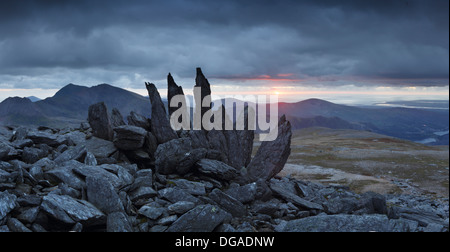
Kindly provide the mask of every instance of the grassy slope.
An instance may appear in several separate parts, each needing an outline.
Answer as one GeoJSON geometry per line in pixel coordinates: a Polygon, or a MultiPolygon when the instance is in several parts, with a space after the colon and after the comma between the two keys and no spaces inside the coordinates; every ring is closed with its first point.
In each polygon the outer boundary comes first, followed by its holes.
{"type": "Polygon", "coordinates": [[[391,179],[398,179],[409,182],[413,186],[432,194],[437,194],[448,197],[449,191],[449,150],[448,146],[433,147],[376,134],[362,131],[346,130],[331,130],[324,128],[310,128],[294,132],[292,143],[292,154],[287,162],[297,164],[317,165],[323,167],[336,169],[351,173],[391,179]]]}
{"type": "Polygon", "coordinates": [[[449,197],[449,146],[428,146],[373,133],[353,130],[334,130],[316,127],[294,131],[291,145],[292,151],[288,163],[294,165],[287,165],[280,175],[292,174],[301,178],[326,183],[337,183],[349,186],[356,191],[364,191],[368,188],[377,188],[375,184],[379,183],[378,187],[384,187],[388,186],[391,188],[380,188],[382,192],[408,192],[412,191],[428,194],[449,197]],[[310,167],[325,168],[332,168],[325,172],[318,172],[314,174],[302,172],[302,167],[310,167]],[[350,174],[349,179],[342,179],[342,176],[333,176],[329,171],[345,174],[350,174]],[[298,172],[293,172],[292,167],[298,167],[298,172]]]}

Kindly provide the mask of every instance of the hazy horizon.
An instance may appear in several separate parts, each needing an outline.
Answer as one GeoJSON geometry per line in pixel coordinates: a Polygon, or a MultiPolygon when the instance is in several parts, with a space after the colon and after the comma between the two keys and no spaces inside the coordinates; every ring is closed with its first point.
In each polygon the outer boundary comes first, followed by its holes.
{"type": "MultiPolygon", "coordinates": [[[[241,92],[237,91],[226,91],[234,89],[229,86],[223,90],[219,86],[211,83],[213,93],[221,97],[233,97],[237,95],[278,95],[279,102],[293,103],[309,99],[320,99],[339,104],[347,105],[362,106],[378,106],[392,102],[411,101],[421,101],[425,100],[432,101],[449,101],[448,90],[436,89],[431,93],[424,93],[420,90],[408,88],[397,88],[379,87],[369,91],[366,87],[354,87],[346,92],[342,88],[338,90],[322,89],[313,89],[302,91],[296,91],[285,89],[264,89],[254,92],[247,90],[241,92]]],[[[0,93],[0,103],[10,97],[19,97],[24,98],[33,96],[43,100],[53,96],[61,89],[11,89],[0,93]]],[[[141,89],[123,88],[128,91],[144,96],[149,96],[145,88],[141,89]]],[[[167,88],[162,87],[158,89],[162,98],[167,98],[167,88]]],[[[186,95],[192,95],[192,86],[189,88],[183,87],[186,95]]],[[[111,84],[107,84],[116,87],[122,88],[111,84]]],[[[80,86],[85,86],[83,85],[74,84],[80,86]]],[[[98,86],[93,85],[87,87],[98,86]]]]}

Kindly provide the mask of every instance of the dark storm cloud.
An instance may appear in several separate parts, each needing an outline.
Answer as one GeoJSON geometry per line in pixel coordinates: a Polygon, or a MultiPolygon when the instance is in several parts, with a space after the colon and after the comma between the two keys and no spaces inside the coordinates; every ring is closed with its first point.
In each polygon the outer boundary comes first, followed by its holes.
{"type": "MultiPolygon", "coordinates": [[[[406,85],[401,79],[408,79],[416,85],[448,85],[449,53],[448,0],[424,1],[246,1],[203,1],[199,0],[159,1],[136,0],[132,1],[115,0],[105,1],[78,0],[68,1],[47,0],[39,1],[0,1],[0,86],[3,76],[8,76],[9,85],[26,87],[27,83],[13,83],[20,77],[27,76],[38,79],[42,76],[48,78],[66,76],[60,85],[71,78],[83,81],[82,74],[88,80],[113,81],[125,76],[133,82],[133,76],[139,75],[150,79],[161,79],[170,71],[181,77],[192,77],[195,67],[202,65],[210,76],[226,79],[249,79],[261,76],[276,76],[286,74],[293,79],[313,79],[331,85],[339,80],[356,79],[363,81],[380,79],[393,85],[406,85]]],[[[134,83],[138,88],[143,83],[134,83]]]]}

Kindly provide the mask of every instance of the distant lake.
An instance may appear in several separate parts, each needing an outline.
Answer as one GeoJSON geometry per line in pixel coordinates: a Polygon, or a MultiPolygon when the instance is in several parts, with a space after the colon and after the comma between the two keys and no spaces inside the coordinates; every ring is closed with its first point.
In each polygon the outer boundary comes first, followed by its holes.
{"type": "Polygon", "coordinates": [[[449,101],[447,100],[417,100],[413,101],[394,101],[388,102],[378,103],[374,104],[377,106],[390,107],[394,107],[411,108],[418,109],[439,110],[449,110],[449,101]]]}
{"type": "MultiPolygon", "coordinates": [[[[423,144],[428,144],[437,142],[437,139],[430,137],[431,138],[427,138],[419,141],[415,141],[415,142],[423,144]]],[[[437,136],[438,136],[442,137],[440,136],[448,135],[450,133],[448,129],[447,131],[442,131],[434,132],[433,134],[437,136]]]]}
{"type": "Polygon", "coordinates": [[[449,134],[449,130],[445,131],[434,132],[435,135],[441,136],[448,135],[449,134]]]}
{"type": "Polygon", "coordinates": [[[433,143],[438,141],[434,138],[428,138],[420,141],[415,141],[418,143],[424,144],[428,144],[433,143]]]}

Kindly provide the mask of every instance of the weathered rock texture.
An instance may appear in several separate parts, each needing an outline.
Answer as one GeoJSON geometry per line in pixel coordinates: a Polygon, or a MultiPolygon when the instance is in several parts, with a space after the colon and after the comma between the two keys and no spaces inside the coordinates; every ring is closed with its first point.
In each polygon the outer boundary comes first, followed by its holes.
{"type": "Polygon", "coordinates": [[[146,83],[146,85],[151,103],[152,117],[151,122],[151,131],[155,136],[159,144],[162,144],[174,139],[178,138],[176,133],[172,129],[165,107],[162,101],[159,93],[157,89],[154,84],[150,83],[146,83]]]}
{"type": "MultiPolygon", "coordinates": [[[[84,123],[77,129],[63,129],[10,127],[0,128],[0,231],[23,232],[68,231],[149,232],[231,232],[276,231],[286,232],[311,231],[377,231],[381,232],[404,231],[447,232],[449,215],[448,200],[432,200],[417,196],[403,195],[382,195],[374,193],[356,194],[341,186],[327,186],[289,178],[279,178],[275,175],[282,169],[290,153],[291,126],[283,116],[279,122],[279,134],[277,140],[262,143],[252,160],[251,156],[254,132],[250,130],[196,130],[175,132],[171,129],[166,111],[154,84],[146,84],[152,106],[152,119],[131,113],[126,126],[117,112],[113,112],[113,120],[103,103],[92,105],[89,111],[89,124],[84,123]]],[[[198,68],[196,83],[202,90],[202,96],[210,94],[209,83],[198,68]]],[[[169,77],[169,84],[175,88],[174,80],[169,77]]]]}
{"type": "Polygon", "coordinates": [[[278,135],[275,141],[266,141],[262,143],[255,156],[251,161],[247,169],[250,180],[255,181],[260,178],[268,180],[280,172],[283,168],[290,154],[291,150],[290,146],[292,134],[290,122],[286,120],[285,116],[281,116],[278,126],[278,135]]]}
{"type": "Polygon", "coordinates": [[[184,95],[183,89],[182,87],[177,85],[174,80],[171,74],[169,73],[167,78],[168,84],[168,108],[169,117],[171,116],[174,111],[178,110],[181,106],[176,106],[174,107],[170,106],[172,100],[174,96],[181,95],[185,96],[184,95]]]}
{"type": "MultiPolygon", "coordinates": [[[[202,72],[201,68],[197,68],[196,71],[195,87],[200,88],[201,91],[199,95],[196,91],[194,94],[194,99],[196,103],[200,103],[196,105],[196,107],[201,109],[197,110],[196,109],[196,113],[200,112],[201,119],[208,110],[210,110],[212,106],[211,103],[212,102],[211,97],[211,90],[209,82],[206,78],[202,72]],[[198,105],[202,104],[202,106],[198,105]]],[[[202,128],[203,130],[203,125],[202,128]]]]}
{"type": "Polygon", "coordinates": [[[89,106],[88,121],[91,126],[93,131],[93,135],[102,139],[108,140],[112,140],[114,134],[112,130],[110,116],[107,109],[106,105],[102,102],[89,106]]]}

